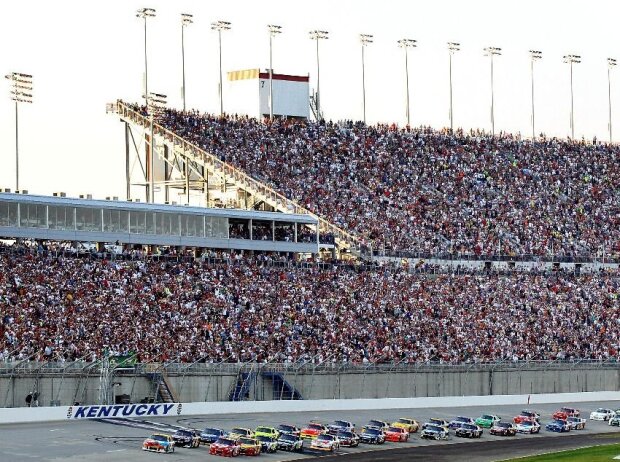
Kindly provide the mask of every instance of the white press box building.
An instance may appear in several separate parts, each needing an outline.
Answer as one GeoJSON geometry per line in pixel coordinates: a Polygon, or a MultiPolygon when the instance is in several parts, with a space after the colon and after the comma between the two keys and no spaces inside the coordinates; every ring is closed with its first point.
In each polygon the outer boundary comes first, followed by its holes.
{"type": "MultiPolygon", "coordinates": [[[[269,116],[270,86],[269,72],[258,69],[247,69],[227,73],[228,83],[226,106],[226,112],[230,114],[243,114],[258,118],[269,116]]],[[[272,77],[273,81],[273,91],[274,115],[282,117],[309,118],[310,107],[309,102],[309,76],[299,76],[274,73],[272,77]]]]}

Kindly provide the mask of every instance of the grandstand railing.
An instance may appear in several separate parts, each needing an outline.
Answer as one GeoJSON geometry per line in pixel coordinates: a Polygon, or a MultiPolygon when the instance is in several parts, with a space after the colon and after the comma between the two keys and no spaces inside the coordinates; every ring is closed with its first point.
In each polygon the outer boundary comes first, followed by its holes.
{"type": "Polygon", "coordinates": [[[147,118],[119,99],[115,104],[116,112],[123,119],[128,120],[147,129],[152,129],[154,135],[163,137],[182,149],[184,155],[193,157],[198,160],[206,167],[210,166],[215,172],[220,172],[227,178],[233,179],[238,184],[245,188],[251,188],[254,195],[265,201],[279,210],[284,212],[310,215],[318,220],[320,229],[332,234],[352,248],[360,250],[364,243],[356,236],[340,228],[303,207],[292,200],[255,179],[233,166],[223,161],[196,145],[189,142],[180,136],[147,118]]]}

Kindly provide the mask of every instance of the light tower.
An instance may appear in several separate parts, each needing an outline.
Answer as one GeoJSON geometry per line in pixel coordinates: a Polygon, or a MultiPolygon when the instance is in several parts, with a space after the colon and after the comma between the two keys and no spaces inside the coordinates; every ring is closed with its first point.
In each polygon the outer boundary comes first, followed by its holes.
{"type": "Polygon", "coordinates": [[[581,56],[572,54],[563,56],[563,62],[569,64],[570,72],[570,99],[571,101],[570,118],[571,138],[574,139],[574,103],[573,80],[573,64],[581,63],[581,56]]]}
{"type": "Polygon", "coordinates": [[[608,88],[609,120],[608,124],[609,128],[609,143],[611,144],[613,140],[612,133],[613,135],[612,128],[612,110],[611,87],[611,71],[617,64],[617,60],[613,58],[607,58],[608,68],[608,88]]]}
{"type": "Polygon", "coordinates": [[[181,13],[181,39],[182,67],[182,90],[183,110],[185,113],[186,109],[186,90],[185,67],[185,56],[184,35],[184,31],[187,26],[193,23],[193,15],[191,14],[181,13]]]}
{"type": "Polygon", "coordinates": [[[231,23],[226,21],[219,20],[211,24],[211,29],[218,32],[219,54],[219,86],[220,108],[220,115],[223,115],[223,93],[222,70],[222,31],[231,30],[231,23]]]}
{"type": "Polygon", "coordinates": [[[452,69],[452,58],[455,53],[460,50],[460,43],[454,42],[448,42],[449,62],[449,109],[450,127],[451,133],[453,130],[453,92],[452,69]]]}
{"type": "Polygon", "coordinates": [[[366,125],[366,98],[365,75],[365,49],[368,44],[373,43],[373,35],[367,34],[360,34],[361,51],[362,67],[362,91],[363,113],[363,121],[366,125]]]}
{"type": "Polygon", "coordinates": [[[531,82],[531,113],[532,135],[532,139],[536,140],[535,121],[535,90],[534,69],[534,65],[535,61],[542,59],[542,52],[535,50],[529,50],[530,58],[531,82]]]}
{"type": "Polygon", "coordinates": [[[32,75],[17,72],[13,72],[5,76],[5,78],[11,81],[10,94],[10,98],[15,102],[15,156],[16,154],[15,171],[16,183],[15,190],[19,192],[19,119],[18,112],[19,103],[26,103],[31,104],[33,101],[33,86],[32,75]]]}
{"type": "Polygon", "coordinates": [[[397,42],[400,47],[404,49],[405,63],[406,90],[406,111],[407,125],[410,126],[410,98],[409,83],[408,60],[408,49],[417,47],[417,40],[411,39],[401,39],[397,42]]]}
{"type": "Polygon", "coordinates": [[[137,10],[136,17],[144,19],[144,89],[143,96],[145,99],[145,104],[148,108],[149,104],[148,97],[149,93],[148,88],[148,70],[147,47],[147,19],[152,18],[156,16],[156,10],[152,8],[144,8],[137,10]]]}
{"type": "Polygon", "coordinates": [[[273,46],[273,38],[278,34],[282,33],[282,27],[277,25],[268,25],[269,37],[269,96],[270,116],[270,120],[273,120],[273,59],[272,61],[273,56],[272,52],[273,46]]]}
{"type": "Polygon", "coordinates": [[[315,40],[316,42],[316,51],[317,73],[317,80],[316,103],[316,113],[317,119],[322,119],[322,115],[320,107],[320,69],[319,48],[319,44],[320,40],[327,40],[329,37],[329,32],[321,30],[314,30],[309,32],[310,39],[315,40]]]}
{"type": "Polygon", "coordinates": [[[158,116],[164,109],[167,102],[167,95],[152,92],[147,95],[149,103],[147,108],[149,116],[150,134],[150,144],[148,164],[148,169],[149,189],[147,195],[147,202],[153,203],[155,202],[154,167],[154,162],[156,146],[154,135],[154,122],[155,116],[158,116]]]}
{"type": "Polygon", "coordinates": [[[495,47],[485,47],[484,50],[485,56],[490,56],[490,74],[491,96],[491,118],[492,134],[494,137],[495,131],[494,103],[494,56],[498,56],[502,54],[501,52],[501,48],[495,47]]]}

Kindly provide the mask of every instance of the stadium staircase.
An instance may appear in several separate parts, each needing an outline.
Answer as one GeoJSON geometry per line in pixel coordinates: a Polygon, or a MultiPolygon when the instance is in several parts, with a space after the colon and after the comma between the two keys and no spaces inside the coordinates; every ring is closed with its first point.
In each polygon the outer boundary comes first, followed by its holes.
{"type": "Polygon", "coordinates": [[[301,400],[303,399],[298,390],[294,388],[291,384],[287,382],[282,374],[278,372],[268,371],[263,371],[261,374],[263,378],[271,381],[273,388],[273,400],[301,400]]]}
{"type": "MultiPolygon", "coordinates": [[[[246,204],[250,209],[257,204],[263,203],[268,205],[278,212],[310,215],[318,220],[320,234],[333,234],[337,248],[349,250],[353,256],[360,258],[367,257],[362,251],[364,247],[360,238],[338,227],[313,213],[261,182],[188,141],[141,114],[125,103],[119,100],[114,104],[113,112],[120,116],[122,121],[139,127],[148,132],[152,129],[157,145],[165,144],[177,155],[187,160],[192,175],[202,176],[204,171],[219,178],[226,184],[231,184],[252,196],[252,204],[246,204]]],[[[169,156],[164,156],[163,150],[156,150],[156,155],[171,167],[175,167],[169,156]]]]}
{"type": "Polygon", "coordinates": [[[250,389],[256,378],[257,374],[253,370],[247,371],[240,370],[237,376],[237,380],[233,384],[233,386],[229,394],[229,401],[243,401],[249,398],[250,393],[250,389]]]}
{"type": "Polygon", "coordinates": [[[177,394],[165,373],[159,372],[153,372],[145,374],[151,380],[152,388],[152,395],[154,402],[173,403],[179,402],[177,394]]]}

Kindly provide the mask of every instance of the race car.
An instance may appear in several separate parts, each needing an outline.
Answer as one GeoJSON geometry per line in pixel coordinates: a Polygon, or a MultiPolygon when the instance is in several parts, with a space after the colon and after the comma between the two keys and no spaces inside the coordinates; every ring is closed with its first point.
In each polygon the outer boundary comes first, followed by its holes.
{"type": "Polygon", "coordinates": [[[449,437],[447,428],[443,426],[431,424],[428,424],[422,431],[420,436],[424,439],[433,439],[437,440],[446,439],[449,437]]]}
{"type": "Polygon", "coordinates": [[[258,456],[261,454],[261,443],[257,439],[248,437],[239,437],[240,449],[240,454],[258,456]]]}
{"type": "Polygon", "coordinates": [[[496,423],[501,421],[501,417],[495,415],[487,414],[483,414],[483,415],[475,420],[475,424],[481,427],[486,428],[490,428],[496,423]]]}
{"type": "Polygon", "coordinates": [[[197,448],[200,444],[200,436],[198,432],[194,430],[186,429],[178,429],[172,436],[175,442],[175,446],[182,447],[197,448]]]}
{"type": "Polygon", "coordinates": [[[254,434],[252,430],[246,428],[240,427],[236,427],[231,429],[227,436],[234,439],[237,439],[241,437],[253,438],[254,434]]]}
{"type": "Polygon", "coordinates": [[[516,429],[518,433],[527,433],[532,434],[539,433],[541,426],[537,421],[533,419],[523,420],[516,424],[516,429]]]}
{"type": "Polygon", "coordinates": [[[213,443],[219,438],[225,435],[227,433],[222,429],[214,428],[210,427],[206,427],[200,434],[200,438],[201,442],[206,443],[213,443]]]}
{"type": "Polygon", "coordinates": [[[339,449],[340,447],[338,438],[336,436],[329,434],[321,434],[311,441],[311,449],[327,451],[333,452],[339,449]]]}
{"type": "Polygon", "coordinates": [[[414,433],[418,431],[420,426],[418,422],[414,419],[408,418],[400,418],[391,424],[391,426],[396,427],[404,428],[409,434],[414,433]]]}
{"type": "Polygon", "coordinates": [[[261,446],[261,452],[266,453],[275,453],[277,450],[277,442],[276,438],[271,437],[262,435],[259,435],[255,437],[259,442],[261,446]]]}
{"type": "Polygon", "coordinates": [[[470,438],[481,438],[483,431],[481,427],[475,424],[465,423],[461,423],[459,427],[455,429],[455,434],[457,437],[470,438]]]}
{"type": "Polygon", "coordinates": [[[385,431],[385,440],[392,442],[406,442],[409,438],[409,433],[403,428],[391,426],[385,431]]]}
{"type": "Polygon", "coordinates": [[[492,435],[503,436],[515,436],[517,432],[516,426],[512,423],[506,422],[496,422],[491,428],[489,433],[492,435]]]}
{"type": "Polygon", "coordinates": [[[291,433],[281,433],[277,440],[277,448],[283,450],[291,452],[301,452],[303,449],[303,441],[298,436],[291,433]]]}
{"type": "Polygon", "coordinates": [[[364,426],[368,427],[372,427],[380,429],[384,431],[389,427],[388,423],[384,421],[373,419],[372,419],[364,426]]]}
{"type": "Polygon", "coordinates": [[[580,415],[580,411],[574,408],[567,407],[563,407],[553,413],[552,418],[555,420],[565,420],[569,417],[579,417],[580,415]]]}
{"type": "Polygon", "coordinates": [[[450,429],[456,429],[460,427],[462,423],[475,424],[474,419],[467,417],[461,416],[457,416],[456,418],[449,422],[448,427],[450,429]]]}
{"type": "Polygon", "coordinates": [[[611,417],[615,416],[615,412],[613,410],[606,408],[599,408],[594,411],[590,413],[589,419],[592,420],[608,421],[611,417]]]}
{"type": "Polygon", "coordinates": [[[293,425],[285,424],[280,424],[276,429],[279,433],[280,435],[285,434],[291,434],[297,437],[299,437],[300,436],[301,430],[297,427],[293,425]]]}
{"type": "Polygon", "coordinates": [[[360,439],[358,435],[353,432],[341,430],[336,435],[336,436],[340,442],[340,447],[356,447],[359,445],[360,439]]]}
{"type": "Polygon", "coordinates": [[[310,422],[306,427],[302,428],[300,435],[301,439],[313,439],[317,438],[320,434],[327,434],[328,430],[326,426],[316,422],[310,422]]]}
{"type": "Polygon", "coordinates": [[[519,415],[518,415],[513,418],[513,423],[518,424],[525,420],[534,420],[537,422],[541,421],[540,420],[540,415],[538,412],[530,410],[522,410],[519,415]]]}
{"type": "Polygon", "coordinates": [[[385,441],[385,435],[383,431],[379,428],[372,426],[370,427],[363,427],[359,435],[360,441],[361,443],[374,444],[383,444],[385,441]]]}
{"type": "MultiPolygon", "coordinates": [[[[585,429],[586,425],[586,419],[578,417],[568,417],[567,422],[571,428],[571,430],[581,430],[585,429]]],[[[612,418],[608,420],[610,421],[614,418],[612,416],[612,418]]]]}
{"type": "MultiPolygon", "coordinates": [[[[613,417],[609,419],[608,424],[610,426],[619,426],[620,428],[620,413],[616,412],[616,415],[613,417]]],[[[585,421],[584,424],[585,426],[585,421]]]]}
{"type": "Polygon", "coordinates": [[[215,442],[210,444],[209,450],[209,454],[214,455],[218,455],[230,457],[237,457],[240,453],[240,443],[238,439],[231,438],[227,437],[219,437],[215,442]]]}
{"type": "Polygon", "coordinates": [[[350,422],[341,420],[337,420],[332,423],[328,425],[328,433],[334,435],[341,431],[355,432],[355,425],[350,422]]]}
{"type": "Polygon", "coordinates": [[[570,426],[566,420],[556,419],[547,424],[544,428],[548,431],[555,432],[567,432],[571,430],[570,426]]]}
{"type": "Polygon", "coordinates": [[[174,452],[175,448],[175,444],[174,440],[171,435],[163,434],[152,434],[149,438],[145,439],[142,445],[142,450],[148,451],[159,452],[166,452],[164,453],[174,452]]]}
{"type": "Polygon", "coordinates": [[[449,422],[446,420],[438,418],[430,418],[429,420],[424,423],[423,422],[422,429],[424,429],[429,426],[434,425],[444,427],[447,431],[449,427],[449,422]]]}
{"type": "Polygon", "coordinates": [[[272,427],[260,426],[254,430],[254,435],[255,437],[260,436],[265,436],[277,439],[278,435],[279,437],[279,431],[272,427]]]}

